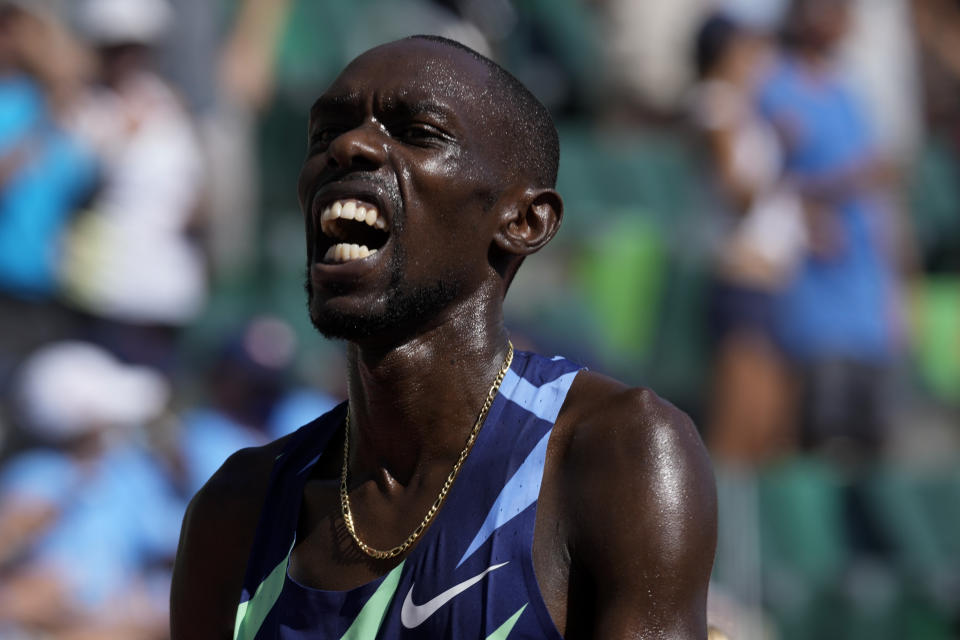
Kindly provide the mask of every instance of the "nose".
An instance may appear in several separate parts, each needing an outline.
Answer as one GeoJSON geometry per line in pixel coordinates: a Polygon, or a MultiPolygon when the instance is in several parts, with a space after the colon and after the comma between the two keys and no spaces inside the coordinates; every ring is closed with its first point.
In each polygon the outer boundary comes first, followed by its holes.
{"type": "Polygon", "coordinates": [[[374,169],[382,165],[386,159],[385,137],[379,125],[374,122],[367,121],[349,130],[343,132],[330,142],[327,152],[327,163],[330,168],[341,169],[374,169]]]}

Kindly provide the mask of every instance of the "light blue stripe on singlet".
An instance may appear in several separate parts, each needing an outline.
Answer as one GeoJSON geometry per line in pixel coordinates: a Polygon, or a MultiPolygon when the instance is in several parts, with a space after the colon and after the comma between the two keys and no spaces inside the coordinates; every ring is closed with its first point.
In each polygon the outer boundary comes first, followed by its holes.
{"type": "Polygon", "coordinates": [[[567,393],[578,371],[572,371],[538,387],[516,374],[512,370],[508,370],[501,386],[501,395],[542,419],[551,423],[555,422],[567,393]]]}
{"type": "Polygon", "coordinates": [[[552,429],[544,435],[504,487],[487,515],[483,524],[457,564],[457,568],[490,537],[494,531],[518,515],[537,500],[539,493],[549,437],[552,429]]]}
{"type": "Polygon", "coordinates": [[[298,476],[308,470],[315,464],[322,454],[322,451],[321,451],[302,467],[297,473],[298,476]]]}
{"type": "MultiPolygon", "coordinates": [[[[518,515],[538,499],[551,428],[543,436],[503,488],[492,506],[479,530],[458,562],[457,568],[473,553],[488,540],[494,531],[518,515]]],[[[573,371],[537,388],[511,371],[512,376],[506,397],[543,420],[554,423],[571,384],[577,373],[573,371]]],[[[508,381],[506,375],[501,390],[508,381]]]]}

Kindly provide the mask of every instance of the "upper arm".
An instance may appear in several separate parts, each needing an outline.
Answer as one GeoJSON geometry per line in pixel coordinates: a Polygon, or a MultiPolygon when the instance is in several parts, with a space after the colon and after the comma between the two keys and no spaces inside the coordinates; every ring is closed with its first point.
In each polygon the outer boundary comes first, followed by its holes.
{"type": "Polygon", "coordinates": [[[249,553],[267,486],[267,481],[272,463],[272,446],[243,450],[234,454],[192,499],[185,515],[173,573],[170,608],[171,636],[174,640],[232,638],[236,612],[249,553]]]}
{"type": "Polygon", "coordinates": [[[572,591],[587,596],[570,600],[570,617],[590,617],[588,637],[609,639],[628,638],[706,638],[706,595],[716,542],[716,494],[711,468],[700,438],[688,416],[646,390],[623,390],[578,426],[570,456],[570,488],[573,529],[570,542],[572,591]]]}

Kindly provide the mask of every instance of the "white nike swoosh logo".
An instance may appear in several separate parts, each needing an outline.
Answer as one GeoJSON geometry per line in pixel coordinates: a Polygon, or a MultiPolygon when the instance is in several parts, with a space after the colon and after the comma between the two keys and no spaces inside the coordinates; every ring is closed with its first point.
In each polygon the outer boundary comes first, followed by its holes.
{"type": "Polygon", "coordinates": [[[411,629],[417,627],[444,605],[455,597],[483,579],[489,573],[510,563],[506,562],[491,566],[479,574],[448,589],[422,605],[415,605],[412,599],[413,583],[407,594],[401,609],[401,621],[404,627],[411,629]]]}

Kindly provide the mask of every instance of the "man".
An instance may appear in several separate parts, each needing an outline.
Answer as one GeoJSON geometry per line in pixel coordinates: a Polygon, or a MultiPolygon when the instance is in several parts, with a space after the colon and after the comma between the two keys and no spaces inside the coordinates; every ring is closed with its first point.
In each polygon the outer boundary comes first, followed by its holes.
{"type": "Polygon", "coordinates": [[[851,27],[850,0],[792,0],[786,31],[785,53],[761,84],[758,100],[760,111],[779,131],[785,150],[785,176],[804,199],[810,248],[778,300],[775,324],[779,340],[802,383],[800,439],[803,448],[868,458],[879,453],[887,436],[893,393],[892,373],[901,340],[900,285],[893,258],[898,242],[895,202],[896,180],[891,164],[879,152],[879,140],[860,101],[832,60],[851,27]]]}
{"type": "Polygon", "coordinates": [[[647,390],[633,389],[565,361],[513,351],[502,323],[502,298],[522,259],[549,242],[560,224],[562,202],[555,189],[558,148],[555,128],[542,105],[516,80],[492,62],[456,43],[431,37],[415,37],[377,47],[354,60],[311,108],[308,151],[298,186],[306,221],[309,307],[312,320],[322,333],[349,341],[349,401],[286,439],[234,455],[194,498],[185,520],[172,593],[173,638],[242,638],[706,638],[705,599],[715,543],[715,492],[708,461],[693,425],[683,414],[647,390]]]}

